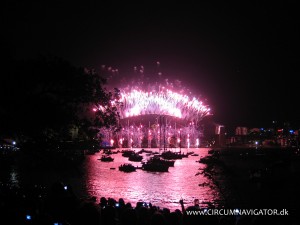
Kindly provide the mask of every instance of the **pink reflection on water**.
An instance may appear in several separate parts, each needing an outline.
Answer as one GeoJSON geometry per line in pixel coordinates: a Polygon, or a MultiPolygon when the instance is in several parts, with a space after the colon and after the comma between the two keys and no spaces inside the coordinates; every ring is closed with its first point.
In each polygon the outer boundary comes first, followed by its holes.
{"type": "MultiPolygon", "coordinates": [[[[103,196],[107,198],[110,197],[117,199],[122,198],[127,202],[131,202],[134,206],[139,201],[151,202],[154,205],[161,207],[166,207],[172,210],[180,209],[179,201],[182,197],[188,205],[193,204],[194,199],[200,199],[201,202],[214,202],[220,199],[219,193],[210,186],[198,186],[202,183],[209,182],[207,178],[202,175],[194,176],[199,172],[199,168],[204,166],[196,161],[201,157],[206,155],[209,149],[204,148],[198,149],[188,149],[188,151],[193,151],[200,156],[190,156],[176,161],[174,167],[170,167],[168,172],[149,172],[138,169],[136,172],[126,173],[119,171],[118,168],[122,163],[131,163],[136,166],[141,166],[141,162],[131,162],[120,153],[112,155],[114,162],[102,162],[98,160],[101,156],[101,152],[94,155],[87,156],[85,176],[87,193],[91,196],[95,196],[99,199],[103,196]]],[[[148,156],[142,154],[145,160],[148,156]]],[[[153,149],[153,151],[158,151],[158,149],[153,149]]]]}

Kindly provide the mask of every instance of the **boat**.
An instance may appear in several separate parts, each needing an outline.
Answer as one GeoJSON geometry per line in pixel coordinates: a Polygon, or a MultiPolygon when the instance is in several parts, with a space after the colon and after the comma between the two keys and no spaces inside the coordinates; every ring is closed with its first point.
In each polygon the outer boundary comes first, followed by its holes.
{"type": "Polygon", "coordinates": [[[170,167],[174,167],[175,161],[176,160],[169,160],[161,158],[158,156],[154,156],[150,158],[149,161],[161,163],[169,166],[170,167]]]}
{"type": "Polygon", "coordinates": [[[119,170],[125,172],[132,172],[136,171],[136,167],[129,163],[124,163],[126,164],[123,164],[119,166],[119,170]]]}
{"type": "Polygon", "coordinates": [[[102,155],[102,156],[99,160],[103,161],[104,162],[110,162],[114,160],[115,159],[110,156],[106,155],[102,155]]]}
{"type": "Polygon", "coordinates": [[[127,150],[122,150],[122,156],[124,157],[128,157],[132,155],[133,154],[135,154],[135,151],[129,149],[127,150]]]}
{"type": "Polygon", "coordinates": [[[140,149],[142,150],[138,151],[139,154],[146,153],[152,153],[152,151],[150,150],[140,149]]]}
{"type": "Polygon", "coordinates": [[[112,153],[111,149],[103,149],[103,153],[107,155],[113,154],[112,153]]]}
{"type": "Polygon", "coordinates": [[[166,151],[162,153],[161,156],[162,158],[170,160],[178,159],[182,159],[183,158],[183,154],[179,153],[177,153],[170,151],[166,151]]]}
{"type": "Polygon", "coordinates": [[[149,160],[149,161],[142,163],[142,169],[146,171],[157,172],[168,172],[169,167],[170,166],[158,160],[149,160]]]}
{"type": "Polygon", "coordinates": [[[140,155],[136,153],[133,153],[129,156],[128,160],[131,161],[138,162],[142,161],[143,157],[140,155]]]}

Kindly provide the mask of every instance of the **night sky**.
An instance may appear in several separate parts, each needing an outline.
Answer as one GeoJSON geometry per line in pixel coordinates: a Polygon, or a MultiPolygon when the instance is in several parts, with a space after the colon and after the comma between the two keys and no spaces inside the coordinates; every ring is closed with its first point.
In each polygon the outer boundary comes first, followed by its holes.
{"type": "Polygon", "coordinates": [[[216,121],[227,126],[240,126],[261,127],[270,125],[273,120],[281,122],[289,121],[294,128],[300,128],[299,93],[298,95],[299,83],[298,79],[300,58],[299,54],[300,28],[299,14],[295,3],[285,1],[281,4],[277,3],[236,3],[232,4],[216,2],[207,4],[200,1],[176,3],[162,3],[151,1],[144,3],[121,3],[114,1],[110,4],[99,1],[76,1],[65,3],[50,1],[11,1],[5,2],[1,9],[2,33],[2,52],[19,59],[33,58],[40,54],[49,54],[61,57],[69,61],[74,65],[92,68],[100,71],[101,64],[118,68],[120,76],[130,76],[134,66],[144,65],[146,76],[155,71],[157,60],[161,63],[160,69],[165,77],[172,79],[180,79],[194,94],[203,96],[211,107],[216,121]]]}

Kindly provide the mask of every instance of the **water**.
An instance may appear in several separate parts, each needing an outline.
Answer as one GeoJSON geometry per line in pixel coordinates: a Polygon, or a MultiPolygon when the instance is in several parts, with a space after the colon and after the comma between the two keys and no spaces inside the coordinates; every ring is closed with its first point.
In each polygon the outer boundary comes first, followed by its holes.
{"type": "MultiPolygon", "coordinates": [[[[114,162],[103,162],[99,160],[102,153],[97,153],[93,155],[87,155],[83,164],[78,170],[66,170],[60,171],[48,169],[46,170],[28,170],[19,166],[14,166],[4,176],[3,171],[0,174],[0,179],[15,185],[19,185],[35,183],[41,183],[45,185],[50,185],[54,182],[59,180],[71,185],[76,195],[82,198],[88,198],[92,196],[96,196],[98,200],[103,196],[107,198],[110,197],[117,199],[121,197],[127,202],[131,202],[134,206],[139,201],[150,202],[154,205],[161,207],[166,207],[171,210],[180,209],[179,200],[182,198],[187,205],[192,205],[195,198],[199,200],[204,207],[207,201],[217,205],[222,198],[209,179],[198,173],[206,166],[196,161],[201,157],[207,155],[209,148],[198,148],[196,149],[182,149],[182,152],[192,151],[200,156],[190,156],[187,158],[176,160],[174,167],[169,167],[169,172],[149,172],[138,169],[137,172],[125,173],[118,170],[119,165],[126,163],[131,163],[136,166],[141,166],[141,162],[131,162],[120,153],[110,155],[114,158],[114,162]],[[198,186],[203,183],[209,183],[210,185],[198,186]]],[[[144,160],[150,157],[143,153],[144,160]]],[[[150,149],[154,151],[158,151],[158,149],[150,149]]],[[[141,149],[134,149],[137,151],[141,149]]]]}

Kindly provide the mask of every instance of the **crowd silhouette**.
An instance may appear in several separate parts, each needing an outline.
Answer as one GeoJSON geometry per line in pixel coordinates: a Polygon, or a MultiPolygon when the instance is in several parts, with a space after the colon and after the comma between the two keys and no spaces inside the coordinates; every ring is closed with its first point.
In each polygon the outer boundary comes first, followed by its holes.
{"type": "Polygon", "coordinates": [[[26,189],[3,184],[1,184],[0,193],[0,209],[2,221],[8,221],[8,224],[58,225],[192,225],[196,224],[223,225],[228,225],[279,224],[298,224],[289,217],[284,217],[260,216],[246,216],[242,217],[232,216],[225,216],[189,215],[186,211],[196,211],[200,210],[199,201],[195,201],[193,205],[185,206],[183,200],[178,201],[178,209],[171,211],[167,208],[161,208],[150,203],[142,202],[137,202],[134,206],[129,202],[126,203],[123,198],[116,199],[103,197],[98,198],[94,196],[87,200],[80,200],[74,193],[72,186],[59,182],[55,182],[49,190],[42,186],[38,185],[26,189]]]}

